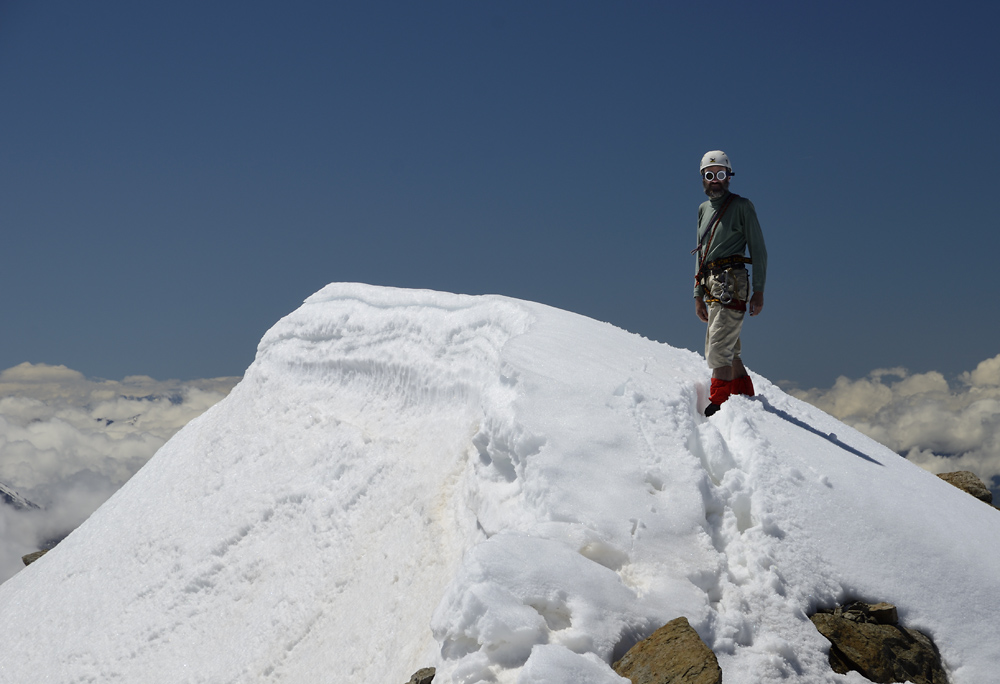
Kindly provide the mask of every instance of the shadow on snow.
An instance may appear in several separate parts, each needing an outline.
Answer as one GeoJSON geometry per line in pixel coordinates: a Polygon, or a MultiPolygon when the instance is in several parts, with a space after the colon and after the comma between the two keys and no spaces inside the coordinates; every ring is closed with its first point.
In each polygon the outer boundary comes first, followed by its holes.
{"type": "Polygon", "coordinates": [[[769,403],[765,397],[761,396],[755,396],[750,399],[760,402],[764,409],[793,424],[806,430],[863,459],[878,465],[882,466],[882,463],[853,447],[843,442],[833,433],[825,433],[784,411],[776,408],[769,403]]]}

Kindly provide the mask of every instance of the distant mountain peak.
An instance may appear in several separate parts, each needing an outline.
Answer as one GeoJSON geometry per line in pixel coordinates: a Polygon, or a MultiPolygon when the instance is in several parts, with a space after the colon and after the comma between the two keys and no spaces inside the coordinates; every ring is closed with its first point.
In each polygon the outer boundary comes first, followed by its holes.
{"type": "Polygon", "coordinates": [[[0,500],[18,510],[36,510],[41,508],[38,505],[21,496],[17,491],[6,485],[0,482],[0,500]]]}

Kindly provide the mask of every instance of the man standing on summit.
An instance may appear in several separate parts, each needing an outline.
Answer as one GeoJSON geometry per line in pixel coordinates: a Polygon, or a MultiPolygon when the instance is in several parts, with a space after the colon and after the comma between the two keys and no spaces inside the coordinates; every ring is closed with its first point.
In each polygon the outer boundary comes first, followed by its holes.
{"type": "Polygon", "coordinates": [[[702,159],[700,169],[704,191],[710,199],[699,206],[696,256],[696,271],[694,291],[696,314],[707,325],[705,357],[712,372],[710,402],[704,411],[706,416],[712,416],[732,394],[755,395],[753,384],[742,362],[740,335],[745,313],[749,309],[750,315],[755,316],[762,310],[767,261],[767,254],[761,230],[752,201],[729,191],[730,179],[734,175],[729,157],[720,150],[707,152],[702,159]],[[752,297],[748,287],[747,262],[752,264],[752,297]],[[751,255],[748,259],[744,254],[748,247],[751,255]]]}

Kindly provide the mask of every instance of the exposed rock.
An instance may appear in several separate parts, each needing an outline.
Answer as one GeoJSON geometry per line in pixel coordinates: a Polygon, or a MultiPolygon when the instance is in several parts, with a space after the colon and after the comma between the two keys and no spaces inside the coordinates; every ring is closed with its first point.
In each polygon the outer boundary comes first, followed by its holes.
{"type": "Polygon", "coordinates": [[[915,684],[947,684],[948,680],[943,670],[938,651],[932,640],[921,632],[899,626],[896,607],[887,603],[869,604],[857,602],[830,612],[817,613],[810,618],[816,627],[831,643],[829,659],[832,668],[836,673],[843,674],[854,671],[874,682],[911,682],[915,684]]]}
{"type": "Polygon", "coordinates": [[[431,684],[431,683],[435,676],[436,672],[435,668],[422,668],[412,675],[407,684],[431,684]]]}
{"type": "Polygon", "coordinates": [[[47,553],[47,550],[41,550],[22,556],[22,560],[25,566],[28,566],[39,558],[47,553]]]}
{"type": "Polygon", "coordinates": [[[877,624],[894,625],[898,625],[898,613],[895,606],[885,602],[880,603],[868,606],[869,609],[868,614],[877,624]]]}
{"type": "Polygon", "coordinates": [[[898,624],[898,613],[896,607],[892,604],[885,602],[870,604],[858,601],[844,606],[838,606],[832,611],[833,615],[854,622],[872,624],[894,625],[898,624]]]}
{"type": "Polygon", "coordinates": [[[958,488],[970,494],[985,503],[992,504],[993,499],[992,492],[980,478],[970,471],[954,471],[956,472],[938,474],[938,477],[958,488]]]}
{"type": "Polygon", "coordinates": [[[614,664],[613,668],[617,674],[628,679],[634,684],[721,684],[722,673],[715,655],[704,643],[685,617],[679,617],[659,629],[646,639],[632,647],[624,657],[614,664]]]}

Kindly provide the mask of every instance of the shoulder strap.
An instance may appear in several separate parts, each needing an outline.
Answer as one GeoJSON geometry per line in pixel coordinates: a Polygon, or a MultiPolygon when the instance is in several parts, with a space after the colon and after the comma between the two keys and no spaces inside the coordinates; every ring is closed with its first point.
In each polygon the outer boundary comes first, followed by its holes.
{"type": "Polygon", "coordinates": [[[701,254],[699,262],[699,276],[702,270],[713,240],[715,231],[718,225],[733,199],[738,196],[734,193],[730,193],[730,195],[719,209],[717,209],[710,222],[698,245],[691,253],[694,254],[700,252],[704,244],[705,249],[701,254]],[[707,234],[709,240],[705,244],[704,239],[707,234]]]}

